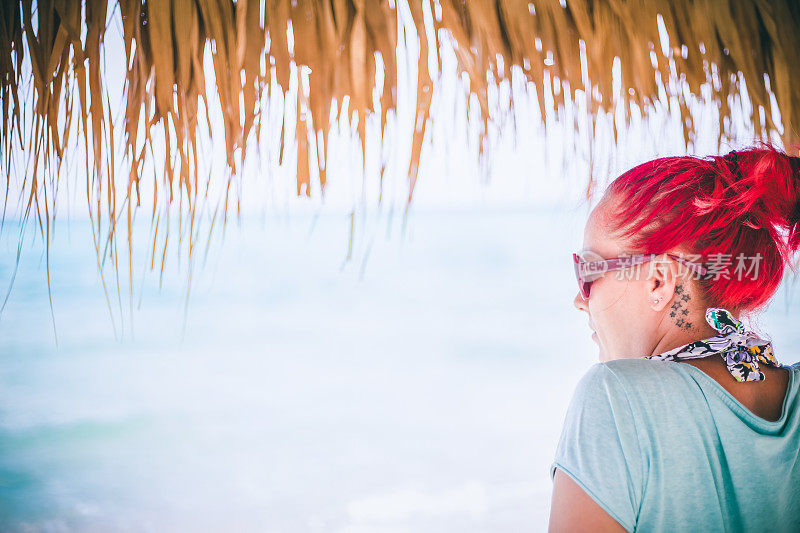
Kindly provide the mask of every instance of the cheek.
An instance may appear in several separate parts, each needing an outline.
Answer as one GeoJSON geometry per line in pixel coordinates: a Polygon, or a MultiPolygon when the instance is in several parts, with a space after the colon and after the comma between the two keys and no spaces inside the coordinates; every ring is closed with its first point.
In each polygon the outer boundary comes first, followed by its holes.
{"type": "Polygon", "coordinates": [[[608,278],[604,278],[594,283],[591,290],[591,296],[588,302],[589,307],[592,317],[597,317],[594,322],[597,324],[601,317],[618,313],[626,296],[626,289],[625,284],[616,280],[608,278]]]}
{"type": "Polygon", "coordinates": [[[596,283],[597,287],[592,287],[592,294],[588,305],[592,320],[596,327],[599,336],[607,341],[612,341],[622,333],[629,329],[626,325],[631,319],[629,315],[633,307],[629,301],[634,291],[630,291],[627,282],[604,278],[601,283],[596,283]]]}

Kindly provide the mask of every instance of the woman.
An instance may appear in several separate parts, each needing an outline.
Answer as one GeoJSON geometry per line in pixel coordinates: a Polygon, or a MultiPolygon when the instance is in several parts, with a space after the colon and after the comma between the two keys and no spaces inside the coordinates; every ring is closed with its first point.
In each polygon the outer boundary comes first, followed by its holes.
{"type": "Polygon", "coordinates": [[[628,171],[613,182],[586,222],[582,255],[574,257],[580,288],[573,305],[586,312],[601,358],[580,381],[569,408],[551,472],[554,481],[549,530],[553,531],[800,531],[800,363],[788,367],[778,363],[770,342],[747,330],[739,318],[764,308],[779,286],[785,268],[800,245],[800,160],[768,146],[711,158],[672,157],[653,160],[628,171]]]}

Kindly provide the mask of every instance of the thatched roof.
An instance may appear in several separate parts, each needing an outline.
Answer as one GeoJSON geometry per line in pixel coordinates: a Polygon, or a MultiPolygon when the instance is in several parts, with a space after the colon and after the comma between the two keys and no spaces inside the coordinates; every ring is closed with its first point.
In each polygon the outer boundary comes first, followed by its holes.
{"type": "MultiPolygon", "coordinates": [[[[460,70],[469,78],[469,93],[478,99],[483,136],[492,117],[486,91],[513,75],[523,75],[536,96],[544,123],[568,102],[581,102],[587,116],[573,118],[594,125],[597,115],[621,109],[626,122],[633,103],[646,113],[655,108],[677,109],[682,117],[686,143],[692,143],[694,132],[689,97],[707,98],[719,108],[720,141],[731,132],[731,114],[735,108],[749,116],[758,135],[780,134],[785,144],[797,143],[800,127],[800,87],[791,80],[800,69],[800,4],[792,0],[608,0],[398,0],[400,7],[387,0],[121,0],[109,6],[107,0],[18,0],[8,0],[0,8],[0,89],[3,105],[2,157],[6,172],[6,198],[13,180],[20,180],[25,218],[33,214],[47,235],[54,186],[68,173],[60,164],[72,145],[84,146],[88,198],[99,250],[111,250],[119,219],[130,221],[140,200],[140,186],[148,179],[156,191],[151,219],[158,226],[164,205],[181,202],[192,225],[198,200],[207,191],[208,179],[229,180],[251,153],[250,140],[261,135],[262,104],[275,88],[287,96],[292,72],[299,65],[311,69],[298,78],[297,98],[285,104],[297,108],[294,138],[286,139],[282,122],[280,138],[281,160],[288,143],[297,143],[297,194],[312,195],[310,173],[318,173],[321,192],[325,190],[332,101],[337,115],[348,113],[350,122],[358,116],[357,131],[365,156],[366,117],[379,113],[381,138],[396,107],[398,37],[419,45],[415,125],[408,171],[408,203],[411,199],[436,84],[428,69],[429,60],[441,68],[440,47],[453,46],[460,70]],[[104,36],[109,25],[121,23],[127,68],[124,123],[117,132],[104,81],[104,36]],[[204,131],[225,142],[229,175],[218,178],[199,175],[197,136],[204,131]],[[153,162],[156,173],[143,173],[155,137],[166,143],[168,157],[153,162]],[[205,109],[216,98],[223,113],[223,131],[214,131],[205,109]],[[210,52],[217,94],[206,94],[205,59],[210,52]],[[24,151],[29,166],[24,170],[12,166],[11,152],[24,151]],[[129,171],[125,176],[115,175],[115,161],[124,156],[129,171]],[[384,84],[376,85],[377,54],[384,67],[384,84]],[[398,20],[398,11],[409,13],[416,31],[398,20]],[[124,152],[115,153],[114,135],[124,134],[124,152]],[[32,73],[31,93],[24,92],[23,72],[32,73]],[[81,137],[69,136],[77,120],[81,137]],[[33,112],[20,113],[30,98],[33,112]],[[615,91],[614,68],[622,90],[615,91]],[[772,122],[779,109],[782,125],[772,122]]],[[[227,218],[227,192],[221,218],[227,218]]],[[[153,264],[158,256],[153,239],[153,264]]]]}

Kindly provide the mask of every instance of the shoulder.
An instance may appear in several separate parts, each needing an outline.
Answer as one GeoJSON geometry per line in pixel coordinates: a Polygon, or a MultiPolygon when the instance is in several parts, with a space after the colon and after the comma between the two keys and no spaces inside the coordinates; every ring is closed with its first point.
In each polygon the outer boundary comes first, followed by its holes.
{"type": "Polygon", "coordinates": [[[614,419],[617,424],[626,423],[630,425],[661,425],[659,421],[677,415],[676,399],[681,398],[680,405],[689,409],[704,402],[703,381],[694,373],[701,372],[682,363],[643,359],[619,359],[592,365],[578,383],[572,397],[571,408],[574,412],[581,412],[590,417],[614,419]],[[667,404],[673,408],[664,409],[667,404]]]}
{"type": "Polygon", "coordinates": [[[576,385],[566,416],[566,427],[580,428],[579,433],[596,435],[603,433],[616,431],[626,428],[634,429],[637,417],[643,410],[640,404],[649,401],[650,391],[669,379],[664,380],[664,374],[668,374],[672,371],[661,361],[627,359],[598,363],[591,366],[576,385]]]}
{"type": "Polygon", "coordinates": [[[666,387],[680,386],[687,382],[685,369],[679,363],[644,359],[618,359],[594,364],[581,379],[577,391],[593,394],[617,395],[622,394],[634,394],[645,391],[655,392],[666,387]]]}
{"type": "Polygon", "coordinates": [[[590,434],[596,437],[619,438],[620,433],[630,437],[631,442],[644,438],[651,432],[658,432],[664,427],[671,427],[673,422],[678,423],[680,418],[692,417],[700,406],[707,402],[702,380],[696,375],[703,372],[683,363],[643,359],[622,359],[594,364],[588,369],[575,388],[565,419],[565,432],[585,435],[590,434]]]}
{"type": "Polygon", "coordinates": [[[597,366],[602,366],[621,380],[626,381],[630,381],[659,379],[672,379],[679,378],[680,374],[678,370],[681,365],[672,361],[664,361],[640,358],[633,359],[618,359],[601,363],[597,363],[597,366]]]}
{"type": "Polygon", "coordinates": [[[646,454],[640,438],[639,409],[631,398],[636,395],[630,384],[638,381],[637,373],[648,371],[639,368],[641,363],[653,363],[653,361],[634,361],[598,363],[590,367],[578,383],[567,411],[550,473],[554,477],[556,469],[561,469],[614,519],[629,530],[633,529],[643,490],[645,476],[646,454]]]}

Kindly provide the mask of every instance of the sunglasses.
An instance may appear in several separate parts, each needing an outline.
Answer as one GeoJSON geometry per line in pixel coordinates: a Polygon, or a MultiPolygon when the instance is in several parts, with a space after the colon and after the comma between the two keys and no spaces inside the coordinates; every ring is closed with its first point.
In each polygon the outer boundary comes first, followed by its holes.
{"type": "MultiPolygon", "coordinates": [[[[580,255],[573,253],[574,266],[581,296],[585,300],[589,300],[592,282],[603,276],[606,272],[618,270],[642,264],[655,259],[658,254],[643,254],[607,259],[603,259],[591,252],[585,252],[581,255],[591,254],[600,258],[588,261],[584,260],[580,255]]],[[[694,271],[701,276],[707,274],[707,269],[701,264],[686,260],[679,256],[672,254],[665,255],[694,271]]]]}

